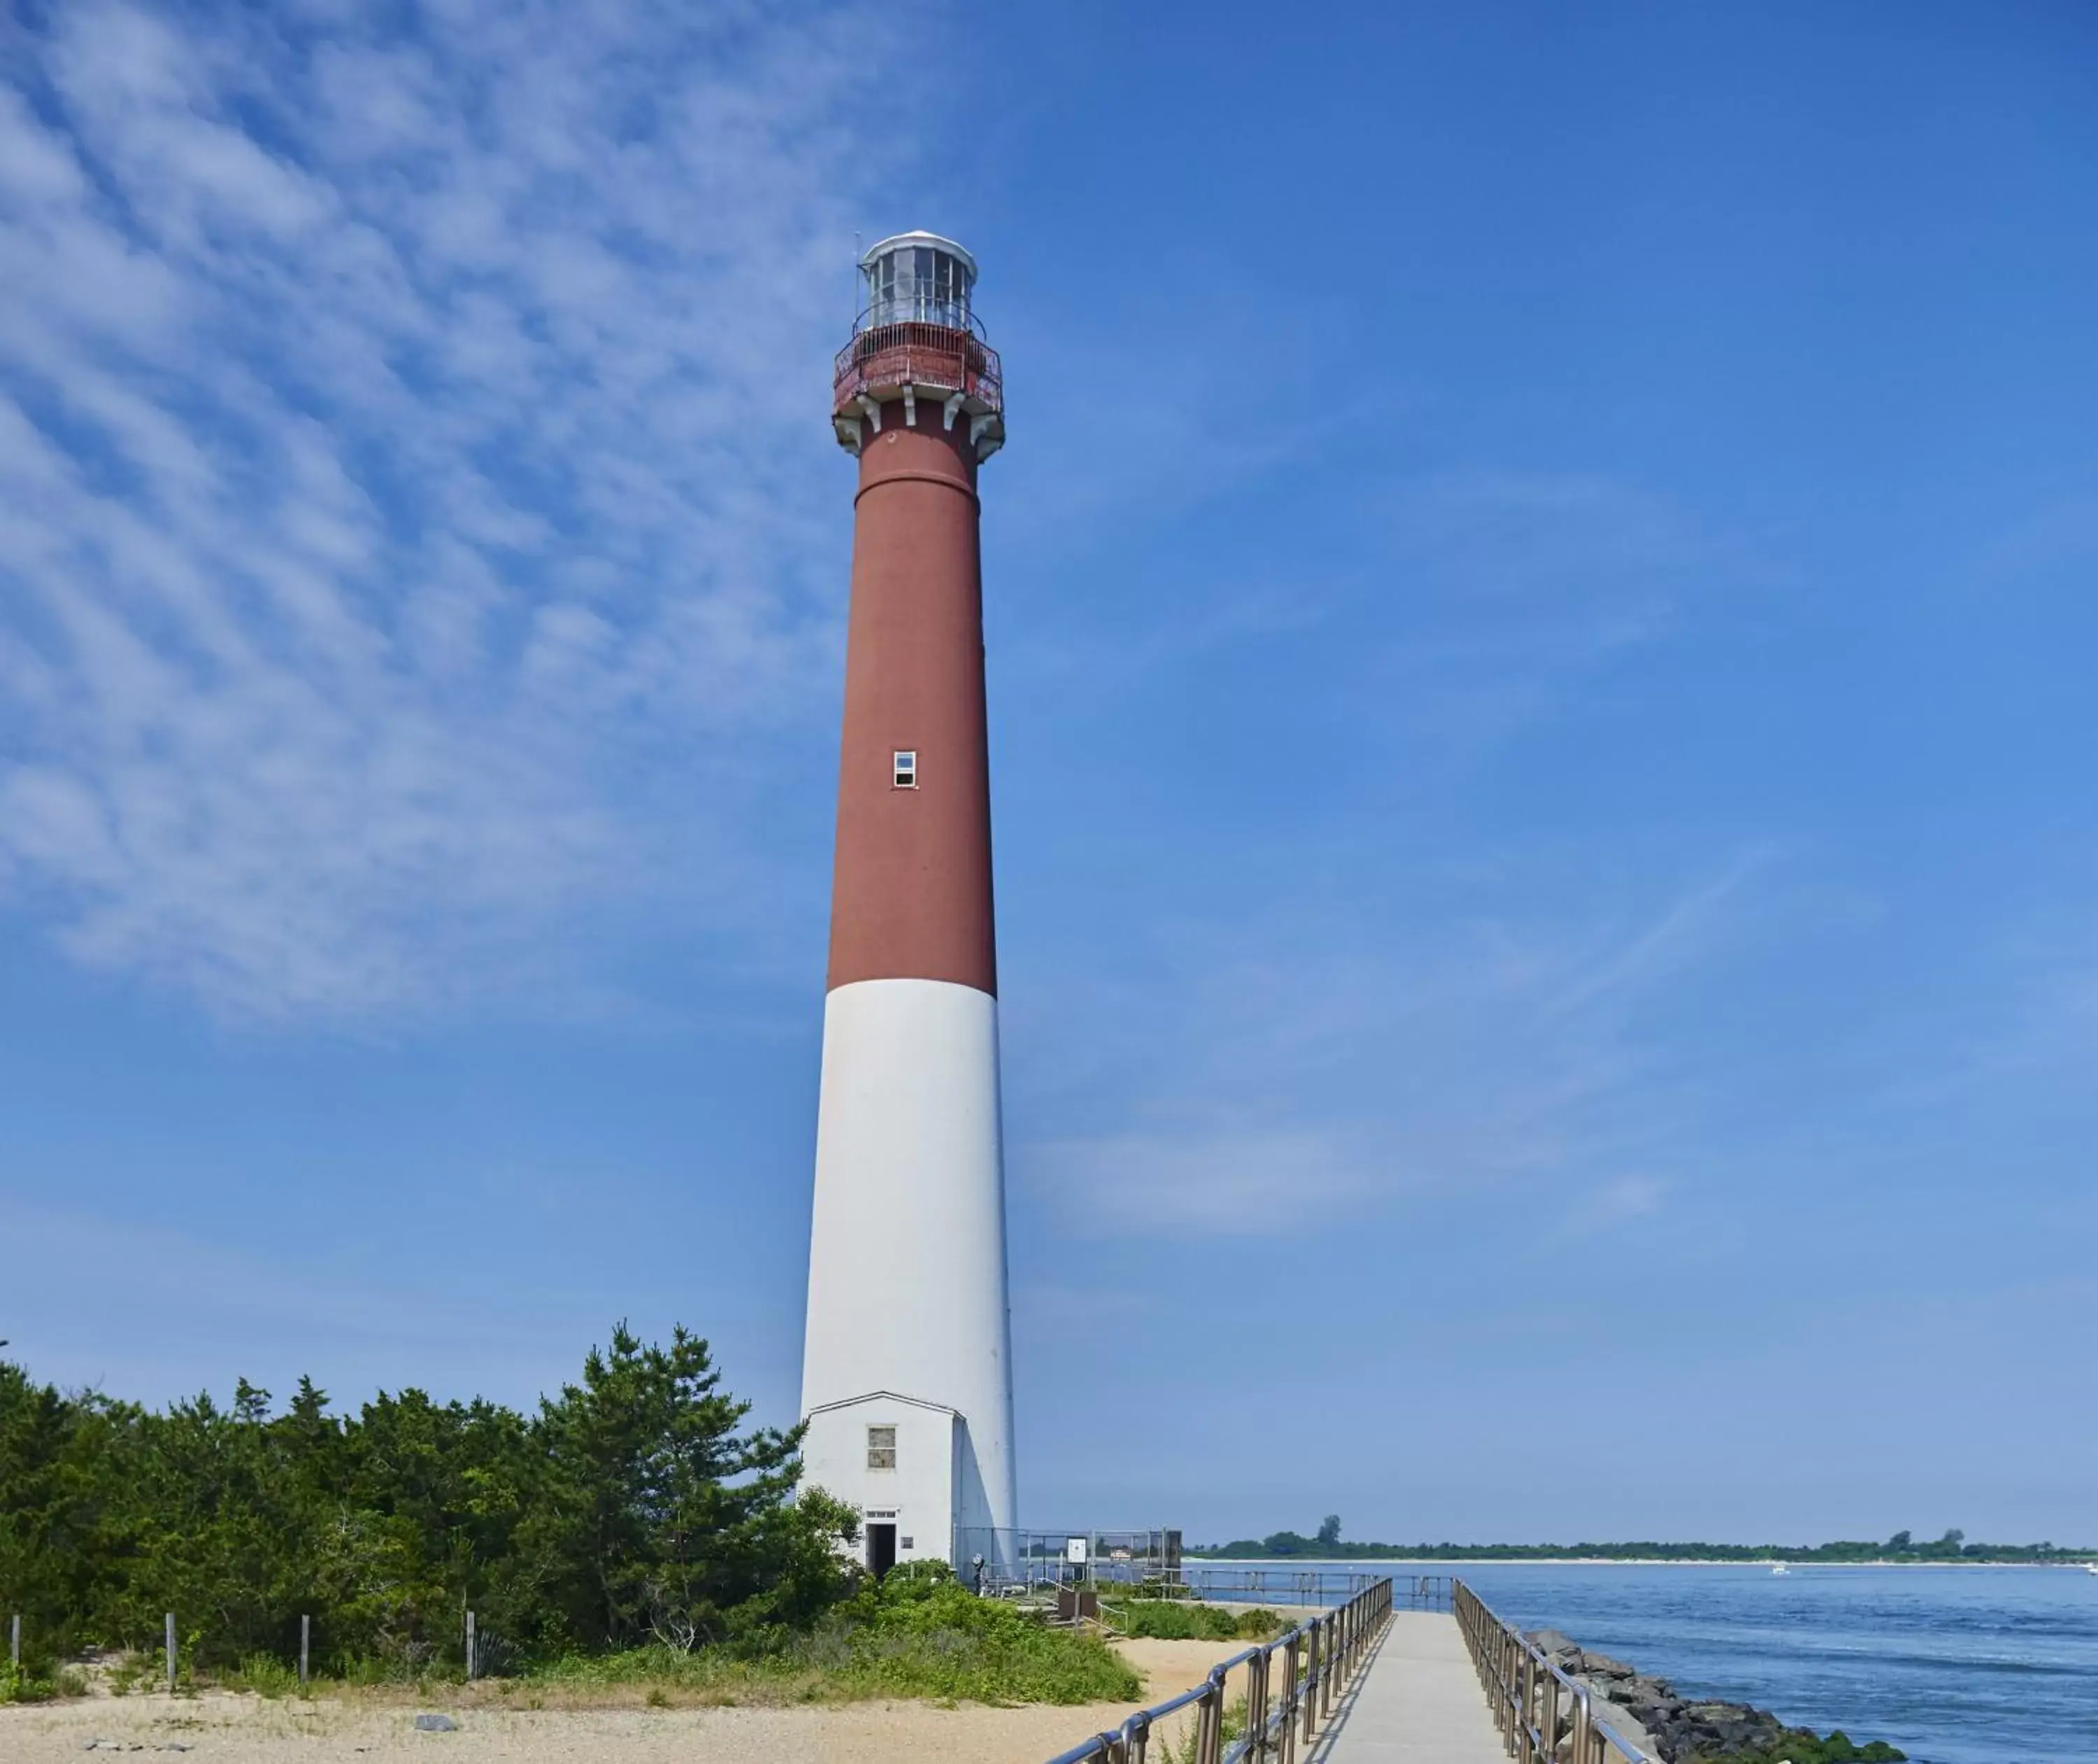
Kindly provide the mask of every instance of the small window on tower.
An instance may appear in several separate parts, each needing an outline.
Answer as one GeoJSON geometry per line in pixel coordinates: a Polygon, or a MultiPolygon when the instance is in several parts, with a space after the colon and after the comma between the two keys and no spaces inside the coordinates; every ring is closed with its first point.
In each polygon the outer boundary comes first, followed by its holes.
{"type": "Polygon", "coordinates": [[[867,1429],[867,1468],[871,1470],[895,1470],[897,1454],[896,1443],[897,1428],[893,1425],[884,1426],[869,1426],[867,1429]]]}
{"type": "Polygon", "coordinates": [[[915,788],[918,783],[917,753],[914,750],[893,750],[893,786],[897,788],[915,788]]]}

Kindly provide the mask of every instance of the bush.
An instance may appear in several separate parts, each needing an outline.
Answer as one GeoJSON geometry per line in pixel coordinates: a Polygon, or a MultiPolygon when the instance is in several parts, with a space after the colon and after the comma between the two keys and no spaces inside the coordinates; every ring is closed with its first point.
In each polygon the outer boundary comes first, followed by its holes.
{"type": "Polygon", "coordinates": [[[1114,1626],[1131,1638],[1218,1641],[1271,1639],[1286,1626],[1275,1612],[1257,1608],[1237,1614],[1209,1604],[1151,1599],[1142,1599],[1106,1606],[1114,1626]]]}
{"type": "Polygon", "coordinates": [[[890,1695],[994,1704],[1134,1701],[1142,1694],[1141,1678],[1095,1635],[1053,1626],[1008,1604],[980,1598],[957,1582],[943,1564],[920,1564],[898,1569],[879,1585],[867,1582],[811,1631],[759,1648],[752,1638],[687,1651],[656,1643],[602,1656],[575,1656],[546,1663],[530,1674],[532,1688],[581,1692],[639,1689],[647,1704],[820,1701],[890,1695]]]}
{"type": "Polygon", "coordinates": [[[985,1703],[1131,1701],[1141,1696],[1143,1681],[1097,1635],[1051,1626],[1001,1601],[978,1598],[935,1564],[912,1573],[896,1573],[880,1584],[865,1586],[812,1640],[807,1654],[816,1656],[844,1642],[842,1677],[867,1693],[969,1700],[985,1703]]]}
{"type": "Polygon", "coordinates": [[[48,1678],[25,1668],[17,1669],[8,1661],[0,1661],[0,1705],[43,1702],[55,1699],[86,1696],[89,1687],[86,1677],[76,1667],[60,1666],[48,1678]]]}
{"type": "Polygon", "coordinates": [[[222,1675],[220,1682],[228,1689],[248,1691],[271,1700],[297,1693],[301,1688],[296,1670],[272,1656],[251,1655],[235,1670],[222,1675]]]}

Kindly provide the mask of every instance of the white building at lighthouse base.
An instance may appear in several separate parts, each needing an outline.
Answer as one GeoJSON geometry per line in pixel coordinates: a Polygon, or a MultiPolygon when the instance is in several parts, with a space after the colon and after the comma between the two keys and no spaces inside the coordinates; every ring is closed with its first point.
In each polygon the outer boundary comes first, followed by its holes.
{"type": "Polygon", "coordinates": [[[965,1578],[974,1554],[995,1560],[996,1551],[988,1531],[962,1522],[970,1514],[989,1519],[965,1417],[947,1406],[885,1390],[826,1405],[810,1414],[803,1450],[805,1483],[821,1488],[858,1510],[862,1520],[863,1560],[871,1571],[882,1573],[891,1565],[929,1560],[948,1562],[965,1578]]]}

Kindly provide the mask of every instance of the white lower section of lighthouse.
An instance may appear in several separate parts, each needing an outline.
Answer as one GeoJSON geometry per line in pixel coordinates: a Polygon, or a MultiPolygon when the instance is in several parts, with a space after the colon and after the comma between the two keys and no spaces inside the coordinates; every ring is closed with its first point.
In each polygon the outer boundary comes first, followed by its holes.
{"type": "Polygon", "coordinates": [[[942,1558],[963,1571],[976,1553],[995,1562],[1008,1554],[1016,1520],[996,998],[963,984],[911,978],[854,981],[830,992],[826,1006],[802,1396],[805,1481],[861,1508],[871,1567],[892,1547],[895,1560],[942,1558]]]}

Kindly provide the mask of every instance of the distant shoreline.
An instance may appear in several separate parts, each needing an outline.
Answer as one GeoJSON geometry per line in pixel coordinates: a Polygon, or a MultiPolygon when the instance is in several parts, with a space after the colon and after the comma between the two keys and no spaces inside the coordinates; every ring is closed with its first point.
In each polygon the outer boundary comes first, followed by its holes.
{"type": "Polygon", "coordinates": [[[2069,1558],[2044,1560],[1871,1559],[1815,1560],[1781,1556],[1755,1557],[1519,1556],[1495,1557],[1479,1556],[1447,1557],[1405,1556],[1344,1558],[1219,1556],[1183,1551],[1183,1563],[1218,1566],[1340,1570],[1366,1566],[1446,1569],[1465,1567],[1580,1566],[1677,1568],[1768,1568],[1780,1565],[1791,1569],[1874,1568],[1929,1569],[2026,1569],[2083,1571],[2091,1564],[2088,1558],[2069,1558]]]}

